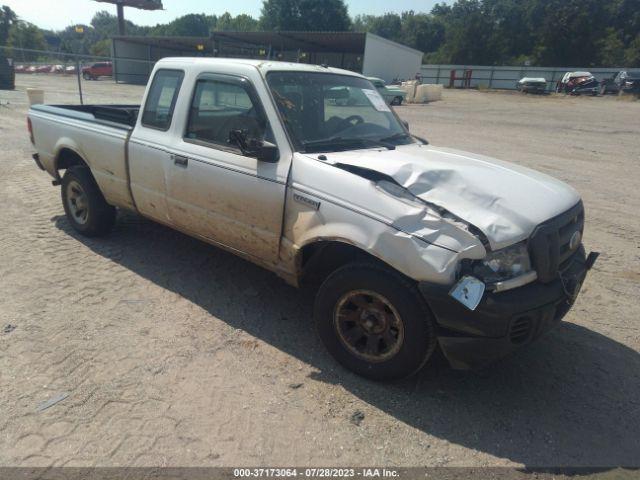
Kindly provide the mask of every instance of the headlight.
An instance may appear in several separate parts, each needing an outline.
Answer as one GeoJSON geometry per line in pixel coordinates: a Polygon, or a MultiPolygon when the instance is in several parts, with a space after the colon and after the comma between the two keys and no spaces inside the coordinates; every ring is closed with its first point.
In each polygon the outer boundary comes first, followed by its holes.
{"type": "Polygon", "coordinates": [[[477,263],[474,269],[474,273],[486,283],[493,283],[500,282],[521,276],[531,271],[531,263],[529,254],[526,243],[522,242],[494,252],[490,252],[485,258],[477,263]]]}

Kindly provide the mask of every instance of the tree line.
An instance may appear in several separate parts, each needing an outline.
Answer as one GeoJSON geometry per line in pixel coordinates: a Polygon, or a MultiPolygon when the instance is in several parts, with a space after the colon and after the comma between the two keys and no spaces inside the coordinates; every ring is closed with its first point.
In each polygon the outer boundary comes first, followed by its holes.
{"type": "MultiPolygon", "coordinates": [[[[359,15],[351,18],[344,0],[265,0],[258,20],[246,14],[237,15],[191,14],[180,17],[168,23],[151,26],[139,26],[127,21],[127,34],[150,36],[208,36],[215,31],[253,31],[257,30],[302,31],[347,31],[370,32],[423,51],[425,63],[505,65],[578,66],[593,67],[640,66],[640,0],[457,0],[451,4],[439,3],[429,12],[410,11],[380,15],[359,15]]],[[[106,11],[97,13],[89,25],[81,25],[83,33],[79,35],[74,24],[61,31],[47,31],[18,18],[8,6],[0,8],[0,44],[14,47],[102,56],[110,56],[110,37],[117,34],[117,18],[106,11]]]]}

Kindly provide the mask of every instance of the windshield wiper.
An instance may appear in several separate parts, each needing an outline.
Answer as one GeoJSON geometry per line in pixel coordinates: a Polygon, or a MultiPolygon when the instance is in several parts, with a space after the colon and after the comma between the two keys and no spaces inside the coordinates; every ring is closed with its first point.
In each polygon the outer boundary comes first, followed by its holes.
{"type": "Polygon", "coordinates": [[[399,132],[394,134],[387,137],[380,138],[379,141],[382,142],[392,142],[408,138],[412,138],[412,135],[408,133],[404,132],[399,132]]]}
{"type": "Polygon", "coordinates": [[[379,140],[361,137],[352,137],[346,138],[338,136],[329,138],[302,142],[302,144],[306,152],[317,151],[319,150],[309,150],[312,149],[320,149],[320,151],[324,151],[323,147],[327,148],[342,147],[342,148],[356,145],[371,146],[381,146],[390,150],[394,150],[395,146],[379,140]]]}
{"type": "Polygon", "coordinates": [[[426,145],[430,144],[426,139],[410,133],[404,132],[399,132],[390,136],[379,139],[380,142],[392,142],[403,139],[408,138],[416,139],[426,145]]]}

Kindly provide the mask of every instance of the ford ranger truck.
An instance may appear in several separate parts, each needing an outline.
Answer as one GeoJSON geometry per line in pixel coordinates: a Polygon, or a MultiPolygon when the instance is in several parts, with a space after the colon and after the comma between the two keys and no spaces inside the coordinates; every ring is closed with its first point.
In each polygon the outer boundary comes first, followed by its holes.
{"type": "Polygon", "coordinates": [[[421,369],[439,348],[455,369],[482,367],[533,341],[558,324],[571,307],[597,254],[586,255],[583,245],[584,211],[580,196],[573,188],[551,177],[523,167],[483,156],[435,146],[412,134],[366,78],[353,72],[319,66],[276,62],[211,58],[165,58],[156,64],[141,105],[34,105],[27,114],[37,165],[50,174],[61,189],[62,202],[69,224],[83,236],[106,235],[115,223],[117,209],[131,211],[229,251],[270,270],[290,284],[318,288],[313,311],[320,339],[339,363],[362,376],[383,381],[405,377],[421,369]]]}

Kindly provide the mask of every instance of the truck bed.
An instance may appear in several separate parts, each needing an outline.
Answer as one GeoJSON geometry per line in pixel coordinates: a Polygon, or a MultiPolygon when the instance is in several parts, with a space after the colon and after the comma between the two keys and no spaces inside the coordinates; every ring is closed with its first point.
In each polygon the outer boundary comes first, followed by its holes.
{"type": "Polygon", "coordinates": [[[139,105],[33,105],[28,115],[32,123],[35,142],[41,164],[54,178],[58,175],[55,162],[61,151],[80,156],[91,169],[93,175],[107,201],[113,205],[131,207],[132,201],[128,187],[127,155],[128,141],[135,125],[139,109],[139,105]]]}
{"type": "Polygon", "coordinates": [[[35,110],[42,110],[61,115],[69,116],[87,121],[93,120],[99,123],[107,122],[111,125],[118,124],[132,129],[135,125],[140,108],[140,105],[40,105],[36,105],[32,107],[35,110]],[[86,115],[75,115],[76,112],[86,115]]]}

